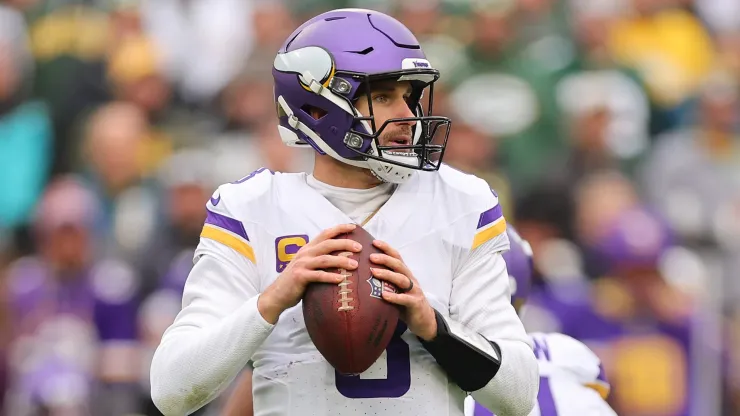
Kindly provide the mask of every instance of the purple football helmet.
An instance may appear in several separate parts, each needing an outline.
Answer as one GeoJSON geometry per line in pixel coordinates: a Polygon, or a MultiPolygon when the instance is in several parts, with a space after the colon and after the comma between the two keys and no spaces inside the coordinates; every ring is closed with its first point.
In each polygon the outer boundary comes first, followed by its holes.
{"type": "Polygon", "coordinates": [[[506,263],[509,275],[512,294],[512,303],[518,311],[525,302],[529,294],[531,286],[533,271],[533,253],[530,244],[519,235],[514,228],[509,225],[506,230],[510,241],[510,250],[503,253],[503,257],[506,263]]]}
{"type": "Polygon", "coordinates": [[[314,17],[295,30],[280,48],[273,65],[274,89],[281,139],[289,146],[310,146],[321,154],[326,154],[344,163],[368,169],[384,182],[401,183],[408,179],[415,170],[432,171],[439,169],[449,135],[450,119],[432,115],[433,85],[440,73],[431,66],[414,35],[399,21],[383,13],[362,9],[337,9],[314,17]],[[389,119],[377,127],[370,96],[371,84],[382,80],[408,81],[412,89],[408,104],[415,117],[389,119]],[[399,146],[382,146],[378,138],[388,124],[397,122],[414,123],[412,144],[399,146]],[[369,114],[361,114],[354,105],[358,99],[368,99],[369,114]],[[429,96],[425,110],[421,105],[423,95],[429,96]],[[317,119],[310,112],[319,108],[321,116],[317,119]],[[440,139],[433,143],[435,136],[440,139]]]}

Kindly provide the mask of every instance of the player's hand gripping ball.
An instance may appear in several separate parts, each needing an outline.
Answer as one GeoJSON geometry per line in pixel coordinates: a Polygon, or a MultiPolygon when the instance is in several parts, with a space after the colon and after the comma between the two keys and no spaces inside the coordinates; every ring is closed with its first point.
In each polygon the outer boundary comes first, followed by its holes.
{"type": "Polygon", "coordinates": [[[336,252],[359,252],[363,247],[353,240],[337,238],[357,228],[355,224],[341,224],[323,231],[300,249],[294,258],[272,284],[268,286],[258,299],[258,309],[266,321],[272,324],[276,324],[281,314],[286,310],[295,306],[302,300],[307,286],[311,283],[318,282],[332,284],[337,284],[346,279],[342,275],[326,271],[340,269],[349,270],[357,268],[357,262],[349,258],[330,254],[336,252]]]}
{"type": "Polygon", "coordinates": [[[384,241],[377,240],[373,242],[375,248],[381,249],[382,253],[375,253],[370,256],[373,266],[371,273],[378,278],[399,289],[395,291],[384,291],[383,298],[388,302],[399,306],[401,312],[400,319],[405,322],[410,332],[429,342],[437,336],[437,330],[436,315],[418,282],[398,251],[384,241]]]}
{"type": "MultiPolygon", "coordinates": [[[[337,371],[344,374],[359,374],[365,371],[377,360],[388,345],[398,323],[399,311],[397,306],[383,299],[383,290],[396,291],[396,287],[375,277],[371,272],[370,254],[382,252],[373,245],[374,238],[358,225],[353,231],[336,236],[337,239],[351,239],[362,245],[362,250],[357,253],[346,251],[333,252],[332,255],[347,256],[357,261],[358,266],[355,270],[335,269],[326,269],[330,272],[342,274],[345,278],[339,284],[325,283],[311,283],[307,286],[303,299],[303,314],[308,334],[318,350],[337,371]]],[[[377,268],[385,266],[372,265],[377,268]]]]}

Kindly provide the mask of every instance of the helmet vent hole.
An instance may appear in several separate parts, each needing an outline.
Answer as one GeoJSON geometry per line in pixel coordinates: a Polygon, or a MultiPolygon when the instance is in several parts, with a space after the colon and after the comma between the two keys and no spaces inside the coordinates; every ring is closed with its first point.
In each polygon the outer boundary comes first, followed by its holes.
{"type": "Polygon", "coordinates": [[[288,42],[286,45],[285,50],[288,51],[290,47],[293,42],[302,32],[303,31],[300,31],[294,35],[288,42]]]}
{"type": "Polygon", "coordinates": [[[307,104],[301,107],[302,111],[316,120],[320,120],[329,113],[325,110],[318,107],[311,105],[307,104]]]}
{"type": "Polygon", "coordinates": [[[365,55],[369,54],[370,53],[375,49],[372,46],[360,51],[347,51],[347,52],[356,54],[365,55]]]}
{"type": "Polygon", "coordinates": [[[330,17],[325,19],[325,21],[331,21],[344,19],[347,17],[343,16],[337,16],[333,17],[330,17]]]}

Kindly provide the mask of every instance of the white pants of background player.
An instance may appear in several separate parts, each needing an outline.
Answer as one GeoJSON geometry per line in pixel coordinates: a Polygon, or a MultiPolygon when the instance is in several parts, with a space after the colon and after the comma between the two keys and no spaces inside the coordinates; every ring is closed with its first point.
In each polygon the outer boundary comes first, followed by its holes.
{"type": "MultiPolygon", "coordinates": [[[[596,391],[569,378],[561,377],[542,377],[538,397],[538,402],[529,416],[618,416],[596,391]]],[[[472,397],[468,396],[465,401],[465,416],[491,416],[492,413],[476,405],[472,397]]]]}

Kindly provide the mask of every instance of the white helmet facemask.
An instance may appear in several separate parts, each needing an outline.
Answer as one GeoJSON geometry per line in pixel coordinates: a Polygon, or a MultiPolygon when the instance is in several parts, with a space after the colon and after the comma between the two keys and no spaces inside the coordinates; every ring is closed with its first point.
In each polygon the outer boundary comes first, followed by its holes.
{"type": "MultiPolygon", "coordinates": [[[[366,162],[372,173],[379,179],[385,182],[397,184],[403,183],[412,177],[416,170],[395,164],[369,158],[366,162]]],[[[379,153],[382,158],[390,160],[394,162],[411,165],[418,164],[420,156],[413,152],[403,151],[394,152],[389,150],[378,151],[376,144],[373,141],[371,148],[374,152],[379,153]]],[[[421,134],[421,123],[418,121],[414,131],[413,144],[417,144],[421,134]]]]}

